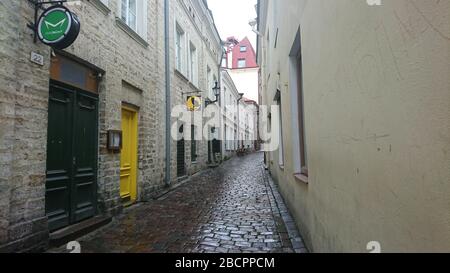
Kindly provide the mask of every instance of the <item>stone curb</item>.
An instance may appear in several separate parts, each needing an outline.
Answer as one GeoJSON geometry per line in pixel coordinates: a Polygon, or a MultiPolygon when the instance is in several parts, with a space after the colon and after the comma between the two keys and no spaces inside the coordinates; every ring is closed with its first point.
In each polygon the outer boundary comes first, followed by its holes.
{"type": "Polygon", "coordinates": [[[295,253],[309,253],[309,251],[305,245],[303,240],[298,230],[294,220],[285,204],[284,200],[279,191],[277,186],[274,182],[269,173],[264,168],[262,171],[267,187],[270,191],[270,201],[272,206],[272,210],[275,215],[281,218],[285,226],[290,240],[295,253]]]}

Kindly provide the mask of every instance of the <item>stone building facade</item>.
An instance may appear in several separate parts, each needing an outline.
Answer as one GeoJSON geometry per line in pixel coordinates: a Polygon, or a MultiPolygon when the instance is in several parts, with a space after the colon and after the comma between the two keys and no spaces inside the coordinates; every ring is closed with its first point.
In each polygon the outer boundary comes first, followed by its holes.
{"type": "Polygon", "coordinates": [[[241,103],[242,97],[235,85],[231,77],[226,69],[223,69],[221,78],[222,82],[221,85],[222,89],[221,94],[221,101],[223,102],[221,106],[222,115],[223,123],[222,121],[223,131],[222,154],[224,158],[230,158],[234,156],[238,148],[238,137],[239,133],[238,120],[238,115],[237,111],[238,107],[241,103]]]}
{"type": "Polygon", "coordinates": [[[246,98],[259,103],[258,90],[258,72],[259,68],[256,61],[256,54],[253,46],[248,37],[246,37],[239,41],[234,37],[230,37],[225,41],[226,51],[226,55],[223,62],[239,91],[244,92],[246,98]]]}
{"type": "MultiPolygon", "coordinates": [[[[1,1],[0,6],[0,18],[6,25],[0,31],[0,150],[0,252],[44,250],[48,245],[49,233],[96,215],[114,216],[122,212],[124,207],[136,202],[147,201],[165,187],[165,121],[165,108],[164,1],[152,0],[137,0],[134,8],[128,1],[114,0],[84,0],[66,6],[80,18],[81,31],[76,41],[69,47],[61,51],[53,50],[39,42],[33,43],[33,31],[26,25],[33,21],[34,7],[29,1],[1,1]],[[80,108],[71,120],[75,125],[72,133],[65,134],[74,146],[69,151],[73,159],[58,145],[64,142],[57,133],[65,130],[54,127],[62,112],[72,116],[73,108],[61,108],[62,103],[80,108]],[[113,131],[122,131],[122,153],[108,149],[108,134],[113,131]],[[86,145],[73,137],[78,128],[82,128],[86,136],[91,132],[91,138],[86,137],[86,145]],[[69,183],[68,188],[49,188],[48,183],[64,177],[61,183],[69,183]],[[57,170],[60,164],[73,161],[69,175],[57,170]],[[31,53],[42,55],[43,65],[30,62],[31,53]],[[85,156],[90,168],[82,168],[76,155],[85,156]],[[87,123],[92,122],[92,132],[88,130],[80,120],[84,117],[87,123]],[[69,184],[76,179],[82,181],[75,185],[69,184]],[[57,165],[55,170],[49,170],[51,164],[57,165]],[[64,199],[77,199],[69,203],[65,203],[64,199]],[[127,158],[124,153],[125,148],[131,157],[127,158]],[[82,190],[87,190],[86,195],[81,196],[82,190]],[[92,83],[93,88],[88,88],[88,83],[92,83]],[[89,182],[82,179],[89,176],[89,182]],[[72,192],[74,186],[78,191],[72,192]]],[[[196,9],[197,15],[197,27],[188,31],[199,52],[198,82],[193,84],[172,69],[172,105],[185,103],[182,93],[196,91],[207,92],[209,86],[206,82],[206,64],[210,65],[211,71],[217,71],[220,55],[220,40],[212,22],[212,18],[204,1],[192,1],[191,6],[182,7],[187,1],[171,0],[170,5],[174,32],[170,32],[171,67],[175,67],[175,17],[184,23],[191,22],[188,11],[196,9]]],[[[189,158],[191,146],[186,145],[187,174],[193,173],[206,166],[207,152],[206,144],[202,144],[197,152],[199,164],[194,166],[189,158]]],[[[172,147],[172,178],[177,182],[176,169],[176,141],[172,147]]]]}
{"type": "Polygon", "coordinates": [[[234,156],[238,150],[244,148],[249,152],[258,150],[258,128],[259,108],[258,104],[254,101],[244,97],[245,93],[240,93],[233,80],[228,69],[222,68],[221,87],[221,113],[222,119],[221,124],[222,140],[222,154],[223,158],[230,158],[234,156]]]}
{"type": "Polygon", "coordinates": [[[449,181],[450,173],[450,92],[448,55],[450,44],[450,1],[382,1],[382,5],[369,5],[367,1],[290,0],[282,1],[259,0],[258,57],[262,105],[279,105],[281,110],[281,116],[275,110],[262,116],[273,128],[272,136],[280,135],[280,146],[266,152],[266,164],[286,200],[309,249],[315,252],[368,252],[373,241],[381,247],[381,252],[447,252],[450,248],[450,185],[449,181]]]}

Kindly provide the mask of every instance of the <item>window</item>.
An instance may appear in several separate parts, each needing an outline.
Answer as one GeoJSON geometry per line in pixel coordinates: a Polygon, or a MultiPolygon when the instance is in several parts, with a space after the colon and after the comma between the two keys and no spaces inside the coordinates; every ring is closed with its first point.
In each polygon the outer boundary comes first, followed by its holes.
{"type": "Polygon", "coordinates": [[[238,59],[238,68],[245,68],[246,66],[246,59],[238,59]]]}
{"type": "Polygon", "coordinates": [[[308,182],[307,145],[306,139],[305,124],[304,94],[303,89],[302,63],[300,30],[299,30],[295,39],[294,45],[292,47],[290,55],[290,59],[291,75],[290,80],[291,92],[291,102],[293,111],[293,115],[298,116],[292,122],[294,145],[293,149],[295,149],[294,158],[293,157],[295,176],[303,182],[308,182]]]}
{"type": "Polygon", "coordinates": [[[140,36],[145,40],[147,37],[147,1],[143,0],[118,0],[120,2],[118,6],[119,8],[120,20],[125,23],[128,27],[140,36]]]}
{"type": "Polygon", "coordinates": [[[226,68],[227,66],[227,59],[224,57],[222,60],[222,65],[221,63],[222,68],[226,68]]]}
{"type": "Polygon", "coordinates": [[[121,19],[131,28],[135,31],[137,31],[137,0],[122,0],[121,7],[121,19]]]}
{"type": "Polygon", "coordinates": [[[207,93],[209,97],[211,93],[211,90],[210,90],[212,87],[213,86],[211,82],[212,80],[211,73],[212,73],[210,68],[211,67],[207,66],[206,87],[207,93]]]}
{"type": "Polygon", "coordinates": [[[240,52],[246,52],[247,50],[247,46],[241,46],[240,48],[240,52]]]}
{"type": "Polygon", "coordinates": [[[299,130],[298,132],[299,136],[299,148],[301,168],[301,174],[308,175],[307,154],[306,147],[306,143],[305,141],[306,137],[304,124],[305,124],[304,98],[303,90],[302,71],[302,60],[301,53],[298,54],[297,61],[297,96],[298,112],[297,114],[299,126],[298,124],[299,130]]]}
{"type": "Polygon", "coordinates": [[[229,149],[229,145],[227,137],[228,135],[228,128],[226,124],[225,125],[224,135],[225,133],[224,137],[225,141],[225,150],[228,151],[229,149]]]}
{"type": "Polygon", "coordinates": [[[176,28],[176,42],[175,40],[176,46],[176,69],[179,71],[184,73],[184,61],[185,37],[185,33],[177,23],[176,28]]]}
{"type": "Polygon", "coordinates": [[[198,157],[197,152],[197,142],[195,138],[195,125],[191,125],[191,161],[193,162],[197,162],[198,157]]]}
{"type": "MultiPolygon", "coordinates": [[[[236,151],[237,149],[237,129],[234,129],[233,140],[233,151],[236,151]]],[[[236,125],[235,126],[236,128],[236,125]]]]}
{"type": "Polygon", "coordinates": [[[191,43],[190,44],[190,59],[189,74],[189,78],[192,83],[196,86],[198,85],[198,76],[197,74],[198,70],[197,51],[195,46],[191,43]]]}
{"type": "Polygon", "coordinates": [[[284,167],[284,152],[283,133],[283,128],[282,109],[281,96],[280,91],[277,91],[277,96],[276,100],[277,104],[279,107],[279,121],[278,119],[279,125],[279,150],[278,148],[279,154],[278,152],[279,165],[280,167],[284,167]]]}

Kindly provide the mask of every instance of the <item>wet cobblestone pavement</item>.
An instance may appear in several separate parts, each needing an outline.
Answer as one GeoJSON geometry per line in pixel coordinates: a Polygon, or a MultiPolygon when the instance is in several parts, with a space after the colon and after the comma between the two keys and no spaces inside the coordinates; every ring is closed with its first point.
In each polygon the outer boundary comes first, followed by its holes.
{"type": "MultiPolygon", "coordinates": [[[[110,225],[94,233],[79,239],[82,253],[191,253],[282,253],[307,252],[281,197],[263,167],[263,155],[258,153],[239,158],[231,159],[218,168],[207,170],[191,178],[191,180],[158,200],[140,204],[128,209],[110,225]]],[[[51,250],[48,252],[65,252],[65,248],[51,250]]]]}

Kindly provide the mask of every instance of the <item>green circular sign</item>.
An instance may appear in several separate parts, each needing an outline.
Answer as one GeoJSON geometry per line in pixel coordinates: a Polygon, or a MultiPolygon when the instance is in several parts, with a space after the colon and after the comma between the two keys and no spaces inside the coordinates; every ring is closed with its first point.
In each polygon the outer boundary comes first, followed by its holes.
{"type": "Polygon", "coordinates": [[[38,22],[38,26],[37,30],[39,38],[43,43],[58,49],[63,49],[67,47],[73,43],[76,39],[79,33],[80,28],[80,24],[78,19],[76,15],[71,12],[63,6],[53,6],[46,10],[41,16],[38,22]]]}

